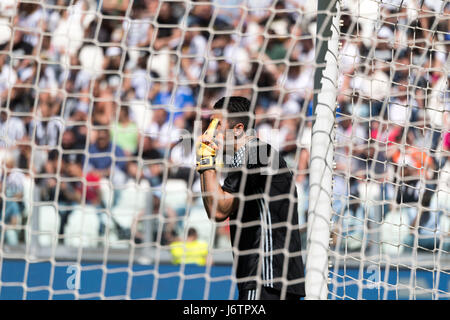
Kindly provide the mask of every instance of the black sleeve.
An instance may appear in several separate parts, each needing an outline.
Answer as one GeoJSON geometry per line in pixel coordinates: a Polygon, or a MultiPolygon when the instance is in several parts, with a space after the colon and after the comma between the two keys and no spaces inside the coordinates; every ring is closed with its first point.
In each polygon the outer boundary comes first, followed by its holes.
{"type": "Polygon", "coordinates": [[[232,193],[238,193],[240,190],[241,179],[242,177],[242,172],[238,171],[234,171],[236,172],[229,172],[227,176],[222,187],[222,188],[225,192],[232,193]]]}

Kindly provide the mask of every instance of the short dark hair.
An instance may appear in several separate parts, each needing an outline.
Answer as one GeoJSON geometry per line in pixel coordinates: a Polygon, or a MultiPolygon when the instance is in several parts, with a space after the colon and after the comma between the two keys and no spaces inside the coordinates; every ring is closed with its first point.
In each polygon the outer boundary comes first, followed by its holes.
{"type": "Polygon", "coordinates": [[[233,96],[229,97],[223,97],[215,103],[214,108],[215,110],[224,109],[229,113],[241,113],[237,116],[232,116],[228,115],[227,119],[232,127],[241,122],[244,126],[244,130],[248,129],[250,120],[250,112],[251,102],[247,98],[239,96],[233,96]]]}
{"type": "Polygon", "coordinates": [[[188,237],[197,237],[198,235],[196,229],[191,227],[191,228],[188,229],[188,237]]]}

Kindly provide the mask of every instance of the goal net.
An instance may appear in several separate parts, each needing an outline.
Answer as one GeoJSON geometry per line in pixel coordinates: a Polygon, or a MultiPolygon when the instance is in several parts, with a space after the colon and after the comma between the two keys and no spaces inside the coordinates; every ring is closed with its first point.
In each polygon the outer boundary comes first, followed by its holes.
{"type": "Polygon", "coordinates": [[[213,104],[223,96],[245,96],[251,101],[256,135],[279,151],[293,174],[298,196],[297,205],[303,257],[314,281],[329,299],[448,299],[450,295],[450,171],[449,94],[450,2],[445,0],[355,0],[337,1],[287,0],[45,0],[1,0],[0,5],[0,172],[1,179],[0,244],[0,299],[237,299],[237,289],[228,221],[216,223],[209,220],[204,207],[193,146],[198,135],[207,127],[213,104]],[[314,133],[326,132],[325,156],[315,157],[314,133]],[[315,193],[328,190],[318,215],[315,193]],[[333,117],[322,123],[320,110],[333,117]],[[324,163],[324,171],[318,171],[314,159],[324,163]],[[319,233],[322,237],[318,247],[314,237],[319,233]],[[334,49],[329,30],[337,41],[334,49]],[[324,61],[318,61],[324,47],[324,61]]]}

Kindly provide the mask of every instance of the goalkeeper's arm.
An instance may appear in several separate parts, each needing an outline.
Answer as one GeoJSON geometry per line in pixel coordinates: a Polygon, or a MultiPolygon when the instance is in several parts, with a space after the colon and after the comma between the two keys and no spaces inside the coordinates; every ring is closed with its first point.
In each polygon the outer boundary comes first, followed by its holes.
{"type": "Polygon", "coordinates": [[[214,139],[216,134],[216,130],[219,123],[219,119],[213,119],[210,124],[206,132],[201,136],[197,146],[196,155],[197,153],[197,170],[200,174],[200,178],[203,202],[209,218],[219,222],[225,220],[237,207],[238,199],[231,194],[223,190],[218,181],[216,170],[216,154],[218,147],[214,139]]]}
{"type": "Polygon", "coordinates": [[[223,190],[218,181],[216,171],[217,170],[212,169],[204,171],[200,174],[201,186],[203,202],[207,213],[209,218],[214,220],[218,222],[223,221],[228,218],[231,213],[236,210],[238,203],[238,199],[231,194],[223,190]]]}

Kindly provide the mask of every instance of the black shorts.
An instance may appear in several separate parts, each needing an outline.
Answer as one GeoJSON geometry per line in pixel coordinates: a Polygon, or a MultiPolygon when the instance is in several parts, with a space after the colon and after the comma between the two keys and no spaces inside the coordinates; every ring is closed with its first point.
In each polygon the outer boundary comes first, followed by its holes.
{"type": "MultiPolygon", "coordinates": [[[[239,293],[238,300],[281,300],[281,291],[273,288],[263,286],[263,287],[256,289],[240,290],[239,293]]],[[[302,296],[286,292],[283,300],[300,300],[301,297],[302,296]]]]}

